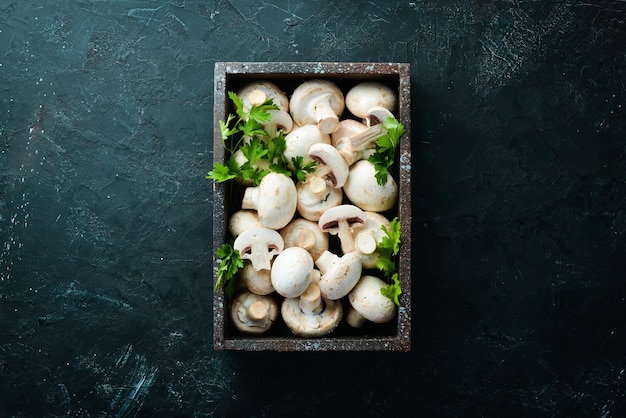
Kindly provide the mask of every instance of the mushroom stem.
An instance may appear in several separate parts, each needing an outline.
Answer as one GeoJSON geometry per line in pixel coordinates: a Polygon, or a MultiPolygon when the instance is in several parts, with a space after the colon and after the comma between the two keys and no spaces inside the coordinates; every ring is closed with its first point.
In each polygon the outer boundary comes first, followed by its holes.
{"type": "Polygon", "coordinates": [[[323,309],[323,305],[322,300],[321,293],[318,285],[312,282],[300,296],[299,301],[300,309],[307,315],[316,315],[320,313],[323,309]]]}
{"type": "Polygon", "coordinates": [[[250,260],[253,266],[256,271],[265,270],[270,270],[271,266],[270,260],[272,256],[268,249],[267,243],[260,242],[256,242],[251,244],[251,253],[250,260]]]}
{"type": "Polygon", "coordinates": [[[346,320],[348,324],[354,328],[361,328],[367,321],[368,320],[352,307],[350,307],[346,315],[346,320]]]}
{"type": "Polygon", "coordinates": [[[263,91],[259,89],[255,89],[250,93],[248,97],[250,102],[253,106],[258,106],[262,104],[267,100],[267,96],[264,91],[263,91]]]}
{"type": "Polygon", "coordinates": [[[259,300],[251,304],[248,308],[247,312],[249,318],[253,321],[261,321],[266,318],[269,312],[268,307],[265,303],[259,300]]]}
{"type": "Polygon", "coordinates": [[[316,241],[316,237],[314,232],[309,229],[303,229],[299,232],[297,239],[297,245],[302,248],[309,250],[315,246],[316,241]]]}
{"type": "Polygon", "coordinates": [[[317,121],[320,132],[328,134],[332,133],[337,126],[339,122],[338,116],[332,108],[329,102],[330,94],[331,93],[320,96],[317,101],[313,104],[314,116],[317,121]]]}
{"type": "Polygon", "coordinates": [[[361,253],[367,255],[371,254],[376,250],[377,246],[377,241],[375,237],[371,233],[367,232],[363,232],[358,235],[354,241],[356,249],[361,253]]]}
{"type": "Polygon", "coordinates": [[[382,124],[376,124],[360,132],[349,138],[349,146],[351,150],[369,148],[373,147],[377,139],[381,136],[385,134],[386,130],[382,126],[382,124]]]}
{"type": "Polygon", "coordinates": [[[341,249],[344,254],[351,252],[355,250],[354,240],[352,235],[352,231],[348,221],[346,220],[342,220],[338,222],[338,234],[341,244],[341,249]]]}

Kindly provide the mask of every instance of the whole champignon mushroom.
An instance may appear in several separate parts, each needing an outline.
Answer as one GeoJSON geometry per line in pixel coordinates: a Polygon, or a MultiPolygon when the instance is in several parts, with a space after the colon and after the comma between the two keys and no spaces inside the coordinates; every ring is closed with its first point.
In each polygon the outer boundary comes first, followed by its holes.
{"type": "Polygon", "coordinates": [[[239,251],[240,257],[244,260],[250,260],[253,266],[256,271],[263,270],[269,270],[271,267],[271,261],[274,256],[282,252],[284,248],[284,243],[280,234],[276,231],[272,229],[263,227],[248,230],[243,232],[234,239],[233,248],[239,251]]]}
{"type": "Polygon", "coordinates": [[[339,118],[342,114],[345,106],[343,93],[337,85],[329,80],[317,79],[305,81],[296,87],[289,102],[290,112],[294,121],[298,126],[302,126],[312,124],[317,125],[322,133],[330,134],[336,127],[339,122],[339,118]]]}
{"type": "Polygon", "coordinates": [[[385,108],[380,106],[373,107],[367,112],[363,121],[365,125],[369,128],[383,123],[389,118],[395,118],[392,112],[385,108]]]}
{"type": "Polygon", "coordinates": [[[381,293],[381,289],[386,287],[387,285],[383,280],[377,277],[369,275],[366,275],[360,278],[356,285],[348,295],[348,297],[351,307],[346,317],[349,324],[356,328],[361,327],[368,320],[377,324],[388,322],[396,315],[397,308],[393,301],[381,293]]]}
{"type": "Polygon", "coordinates": [[[360,258],[363,268],[375,268],[379,255],[377,251],[378,245],[386,235],[382,228],[384,225],[389,231],[391,227],[390,221],[383,215],[377,212],[365,211],[366,219],[365,225],[357,230],[353,236],[356,250],[361,256],[360,258]]]}
{"type": "Polygon", "coordinates": [[[353,86],[347,93],[345,97],[345,106],[352,114],[360,118],[364,119],[368,111],[372,108],[378,106],[383,107],[393,113],[397,106],[397,97],[395,92],[387,85],[381,82],[375,81],[365,81],[353,86]]]}
{"type": "Polygon", "coordinates": [[[281,110],[285,112],[289,112],[289,100],[286,94],[274,83],[266,80],[260,80],[249,83],[240,89],[236,94],[243,103],[243,109],[247,112],[251,109],[252,105],[258,105],[262,104],[270,98],[273,100],[273,104],[277,106],[281,110]]]}
{"type": "Polygon", "coordinates": [[[314,276],[314,263],[310,254],[304,249],[300,247],[289,247],[284,249],[274,261],[271,271],[271,282],[276,292],[282,296],[289,298],[293,298],[302,294],[313,280],[314,276]]]}
{"type": "Polygon", "coordinates": [[[273,229],[279,229],[287,225],[291,220],[295,214],[297,205],[297,193],[295,184],[289,177],[282,173],[270,172],[263,177],[259,186],[246,188],[243,198],[241,208],[244,209],[254,209],[258,212],[259,219],[265,227],[273,229]]]}
{"type": "Polygon", "coordinates": [[[271,283],[271,268],[257,271],[253,266],[252,263],[245,263],[243,268],[239,270],[239,278],[244,287],[254,294],[263,295],[267,295],[273,293],[274,289],[271,283]]]}
{"type": "Polygon", "coordinates": [[[229,229],[232,235],[236,237],[246,230],[263,227],[263,226],[259,219],[256,211],[248,209],[240,209],[232,214],[229,220],[229,229]]]}
{"type": "Polygon", "coordinates": [[[319,285],[322,295],[325,299],[334,300],[340,299],[348,294],[358,282],[362,272],[362,267],[359,254],[355,251],[344,254],[341,257],[329,251],[325,251],[315,262],[321,274],[319,285]]]}
{"type": "Polygon", "coordinates": [[[329,186],[326,181],[319,177],[311,177],[304,181],[298,181],[296,185],[297,195],[297,212],[304,218],[311,221],[318,221],[321,216],[327,209],[340,205],[343,199],[343,192],[342,188],[334,188],[329,186]]]}
{"type": "Polygon", "coordinates": [[[354,251],[353,228],[357,228],[365,224],[366,218],[364,211],[354,205],[344,204],[327,209],[318,220],[318,225],[323,232],[327,232],[333,235],[338,235],[341,243],[341,249],[344,254],[354,251]]]}
{"type": "Polygon", "coordinates": [[[310,146],[308,153],[309,159],[316,161],[316,167],[314,172],[311,176],[323,178],[332,188],[341,188],[345,183],[349,174],[349,168],[345,160],[336,148],[329,144],[321,143],[317,143],[310,146]]]}
{"type": "Polygon", "coordinates": [[[287,161],[288,166],[292,171],[294,168],[292,159],[296,157],[301,156],[303,159],[302,163],[305,165],[312,161],[309,155],[309,149],[313,144],[322,143],[330,144],[330,137],[328,134],[322,133],[316,125],[305,125],[295,128],[285,136],[285,149],[283,153],[284,156],[287,161]]]}
{"type": "Polygon", "coordinates": [[[245,291],[236,296],[233,300],[231,306],[231,318],[236,329],[244,333],[251,334],[262,334],[268,331],[276,320],[278,313],[278,306],[275,300],[270,296],[259,295],[245,291]]]}
{"type": "Polygon", "coordinates": [[[294,334],[304,337],[318,337],[326,335],[332,332],[338,325],[343,315],[342,301],[328,300],[321,299],[320,290],[315,284],[311,284],[299,298],[286,298],[281,305],[281,316],[285,323],[294,334]]]}
{"type": "Polygon", "coordinates": [[[373,164],[369,161],[364,159],[357,162],[350,167],[350,174],[343,188],[344,194],[352,203],[365,211],[383,212],[392,208],[396,202],[398,195],[398,186],[391,173],[387,172],[387,182],[383,185],[379,185],[375,177],[376,170],[373,164]]]}
{"type": "Polygon", "coordinates": [[[282,237],[286,247],[293,247],[295,246],[303,248],[309,252],[313,260],[316,260],[322,253],[328,249],[329,245],[328,235],[322,232],[316,222],[301,218],[295,218],[286,226],[279,231],[282,237]]]}

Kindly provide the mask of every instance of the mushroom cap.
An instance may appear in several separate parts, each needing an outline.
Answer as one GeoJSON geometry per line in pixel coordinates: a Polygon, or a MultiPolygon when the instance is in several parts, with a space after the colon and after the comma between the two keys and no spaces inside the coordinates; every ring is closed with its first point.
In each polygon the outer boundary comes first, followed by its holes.
{"type": "Polygon", "coordinates": [[[318,337],[326,335],[332,332],[338,325],[343,315],[343,309],[340,301],[324,300],[324,309],[319,313],[315,315],[308,315],[304,313],[300,307],[299,298],[286,298],[281,305],[281,315],[284,322],[294,334],[304,337],[318,337]]]}
{"type": "Polygon", "coordinates": [[[321,216],[327,209],[340,205],[343,199],[343,192],[342,188],[336,188],[330,187],[320,178],[315,177],[306,181],[300,181],[296,183],[297,197],[297,212],[304,218],[311,221],[318,221],[321,216]],[[324,190],[318,190],[320,181],[324,190]]]}
{"type": "Polygon", "coordinates": [[[393,301],[382,294],[380,290],[388,285],[383,280],[377,277],[369,275],[366,275],[360,278],[356,285],[348,295],[349,301],[353,308],[361,314],[365,318],[375,323],[384,323],[390,321],[396,314],[397,308],[393,301]]]}
{"type": "Polygon", "coordinates": [[[375,177],[376,170],[373,164],[364,158],[351,165],[350,174],[343,188],[344,194],[352,203],[365,211],[383,212],[392,208],[397,201],[398,193],[398,187],[396,182],[389,172],[387,176],[387,182],[383,185],[379,185],[375,177]]]}
{"type": "Polygon", "coordinates": [[[263,227],[263,226],[259,219],[256,211],[248,209],[240,209],[232,214],[229,220],[229,229],[232,235],[236,237],[246,230],[263,227]]]}
{"type": "Polygon", "coordinates": [[[244,291],[236,296],[231,303],[231,319],[235,327],[240,331],[249,334],[262,334],[268,331],[275,321],[278,315],[278,306],[275,300],[270,296],[257,295],[248,291],[244,291]]]}
{"type": "Polygon", "coordinates": [[[346,95],[345,100],[345,106],[352,114],[360,118],[365,118],[366,114],[372,107],[379,106],[384,107],[393,113],[397,106],[397,95],[389,86],[381,82],[375,81],[366,81],[358,84],[351,88],[346,95]]]}
{"type": "Polygon", "coordinates": [[[240,282],[251,292],[258,295],[267,295],[273,293],[274,289],[271,283],[271,279],[270,270],[262,270],[256,271],[251,263],[245,263],[243,268],[239,270],[239,274],[240,282]]]}
{"type": "Polygon", "coordinates": [[[248,187],[244,192],[241,209],[256,209],[260,220],[263,226],[273,229],[279,229],[287,225],[291,220],[295,214],[297,206],[297,193],[295,185],[292,179],[282,173],[270,172],[263,177],[258,187],[248,187]]]}
{"type": "Polygon", "coordinates": [[[309,157],[309,149],[313,144],[320,143],[330,144],[330,137],[328,134],[322,133],[316,125],[303,125],[305,126],[294,127],[285,137],[285,149],[283,154],[287,161],[288,167],[293,170],[294,168],[292,161],[292,158],[299,156],[303,157],[303,164],[307,164],[313,160],[309,157]]]}
{"type": "Polygon", "coordinates": [[[363,210],[354,205],[344,204],[327,209],[322,215],[318,221],[318,225],[323,232],[327,232],[334,235],[338,233],[338,222],[347,221],[350,227],[364,225],[367,219],[363,210]]]}
{"type": "Polygon", "coordinates": [[[239,251],[241,259],[250,260],[255,270],[270,269],[271,259],[277,254],[283,251],[284,247],[284,243],[280,234],[272,229],[263,227],[261,228],[256,228],[245,231],[236,237],[232,247],[239,251]]]}
{"type": "Polygon", "coordinates": [[[337,300],[347,295],[354,287],[360,279],[362,271],[362,267],[359,252],[353,251],[343,255],[330,266],[331,267],[322,273],[319,283],[319,287],[323,298],[333,300],[337,300]]]}
{"type": "Polygon", "coordinates": [[[322,232],[316,222],[301,218],[295,218],[286,226],[279,231],[282,237],[286,247],[291,247],[296,246],[301,247],[308,251],[314,261],[329,247],[329,242],[328,235],[322,232]]]}
{"type": "Polygon", "coordinates": [[[292,95],[289,104],[291,114],[294,121],[298,126],[302,126],[312,124],[320,126],[320,130],[325,133],[329,133],[334,130],[345,107],[344,96],[340,88],[334,83],[328,80],[320,79],[311,79],[303,82],[297,86],[292,95]],[[324,111],[322,117],[320,115],[322,107],[324,111]],[[335,122],[330,121],[331,117],[335,122]]]}
{"type": "Polygon", "coordinates": [[[336,148],[329,144],[321,143],[317,143],[310,146],[308,153],[309,157],[317,162],[316,172],[324,173],[322,177],[334,188],[341,188],[345,183],[349,174],[349,168],[345,160],[336,148]]]}
{"type": "Polygon", "coordinates": [[[300,247],[287,247],[275,259],[271,271],[271,282],[276,292],[282,296],[289,298],[297,297],[304,292],[311,282],[313,278],[312,272],[314,268],[314,263],[310,254],[304,249],[300,247]]]}
{"type": "Polygon", "coordinates": [[[367,129],[366,125],[360,122],[353,119],[342,119],[339,123],[336,129],[330,134],[331,140],[331,144],[335,147],[339,149],[343,146],[348,146],[349,144],[348,139],[353,136],[367,129]]]}
{"type": "Polygon", "coordinates": [[[261,91],[266,95],[266,100],[270,98],[273,99],[273,104],[277,106],[280,109],[287,112],[289,111],[289,101],[287,96],[275,83],[265,80],[250,82],[238,91],[237,95],[242,101],[244,110],[249,111],[252,106],[249,95],[256,90],[261,91]]]}

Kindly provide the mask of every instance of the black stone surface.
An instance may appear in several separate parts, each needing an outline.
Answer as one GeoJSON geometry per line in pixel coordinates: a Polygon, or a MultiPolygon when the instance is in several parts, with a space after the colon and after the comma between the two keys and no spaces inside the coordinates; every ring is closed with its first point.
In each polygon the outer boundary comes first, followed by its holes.
{"type": "Polygon", "coordinates": [[[30,417],[249,416],[397,416],[406,409],[424,417],[626,417],[626,235],[626,5],[623,1],[549,2],[499,1],[366,1],[126,1],[116,0],[0,1],[0,416],[30,417]],[[217,61],[342,61],[409,62],[412,66],[414,209],[413,350],[409,353],[285,353],[213,352],[211,336],[211,185],[203,176],[212,166],[213,65],[217,61]]]}

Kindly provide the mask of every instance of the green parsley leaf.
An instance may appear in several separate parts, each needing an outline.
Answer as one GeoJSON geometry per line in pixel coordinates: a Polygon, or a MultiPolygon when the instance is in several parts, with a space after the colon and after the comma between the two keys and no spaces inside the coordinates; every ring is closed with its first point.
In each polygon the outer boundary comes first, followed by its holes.
{"type": "Polygon", "coordinates": [[[375,152],[367,159],[374,165],[376,172],[375,176],[378,184],[382,185],[386,184],[388,170],[394,163],[396,146],[398,146],[400,137],[405,133],[405,129],[403,125],[393,117],[390,117],[382,123],[383,127],[386,131],[386,134],[380,136],[375,143],[375,152]]]}
{"type": "Polygon", "coordinates": [[[240,268],[242,268],[244,264],[240,256],[239,251],[235,249],[229,243],[225,243],[216,250],[215,257],[220,261],[220,265],[218,269],[215,290],[221,287],[228,286],[232,282],[240,268]]]}
{"type": "Polygon", "coordinates": [[[239,175],[237,173],[233,173],[228,166],[226,166],[218,162],[215,165],[214,169],[208,172],[206,178],[215,180],[218,182],[223,182],[235,178],[239,175]]]}
{"type": "Polygon", "coordinates": [[[380,290],[382,294],[392,300],[396,305],[396,306],[400,306],[399,300],[398,298],[402,292],[400,286],[397,272],[391,276],[392,283],[385,287],[380,290]]]}
{"type": "Polygon", "coordinates": [[[251,141],[244,145],[240,147],[243,154],[250,164],[254,164],[253,163],[267,155],[269,151],[267,145],[258,138],[254,137],[251,141]]]}
{"type": "Polygon", "coordinates": [[[316,161],[311,161],[306,164],[302,164],[304,159],[303,156],[298,155],[298,156],[292,158],[292,163],[294,167],[294,173],[296,177],[299,181],[305,181],[307,177],[307,173],[311,173],[315,171],[316,161]]]}

